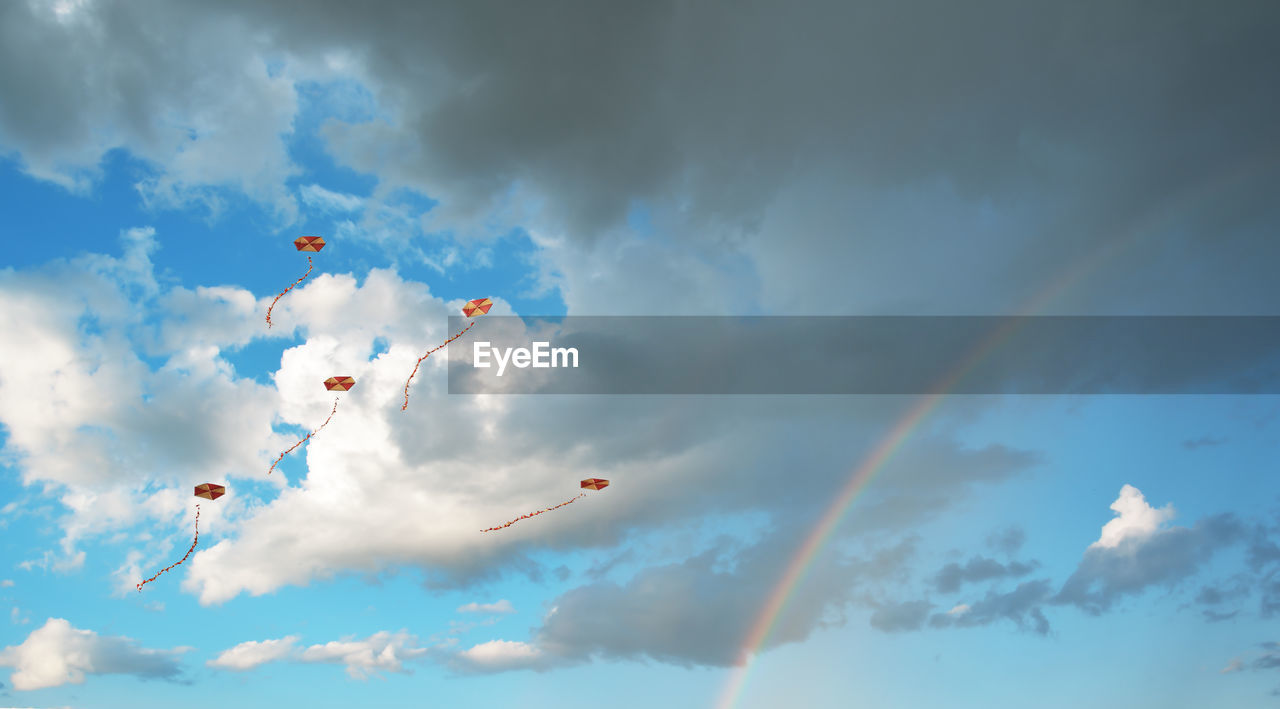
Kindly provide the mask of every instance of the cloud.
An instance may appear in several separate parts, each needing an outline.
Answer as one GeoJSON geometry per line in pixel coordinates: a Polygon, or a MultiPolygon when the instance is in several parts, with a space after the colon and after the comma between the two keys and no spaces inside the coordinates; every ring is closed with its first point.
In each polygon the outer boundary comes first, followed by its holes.
{"type": "Polygon", "coordinates": [[[909,601],[882,606],[874,611],[870,617],[870,624],[877,629],[887,632],[896,632],[920,629],[933,605],[925,601],[909,601]]]}
{"type": "MultiPolygon", "coordinates": [[[[430,359],[414,383],[415,406],[398,413],[404,375],[426,344],[445,340],[444,316],[459,307],[391,270],[373,269],[361,281],[349,274],[315,275],[277,306],[277,332],[263,332],[260,319],[268,299],[234,286],[160,287],[149,259],[159,236],[146,229],[124,233],[121,256],[90,255],[20,273],[0,272],[0,321],[31,346],[0,352],[5,378],[0,379],[0,420],[7,428],[6,451],[16,456],[26,484],[46,486],[64,505],[62,553],[32,561],[54,569],[82,561],[81,539],[151,524],[188,532],[191,511],[181,490],[210,479],[229,479],[229,496],[202,511],[201,524],[212,536],[189,560],[183,586],[208,604],[355,571],[373,572],[403,563],[426,567],[432,586],[464,586],[513,568],[534,576],[545,572],[531,560],[531,545],[557,549],[588,542],[604,549],[621,541],[622,530],[659,531],[717,515],[768,514],[783,528],[809,518],[824,500],[775,473],[789,462],[792,445],[808,445],[808,485],[823,489],[843,484],[860,454],[906,412],[903,402],[887,400],[749,401],[497,401],[478,397],[449,408],[429,405],[445,389],[443,362],[430,359]],[[316,377],[330,375],[335,361],[361,382],[327,430],[305,448],[306,485],[288,487],[260,503],[234,484],[238,474],[256,478],[298,435],[273,431],[274,424],[312,429],[332,405],[315,386],[316,377]],[[567,515],[549,516],[483,543],[473,533],[518,510],[546,506],[546,495],[568,466],[587,475],[608,467],[630,504],[609,492],[567,515]],[[284,352],[268,386],[237,375],[225,353],[261,338],[302,337],[284,352]],[[695,474],[714,495],[687,496],[683,486],[695,474]],[[490,430],[505,430],[503,446],[478,446],[490,430]],[[840,435],[839,446],[809,445],[840,435]],[[431,520],[432,534],[420,534],[422,519],[431,520]],[[134,327],[152,317],[157,327],[134,327]]],[[[1038,463],[1036,453],[999,446],[971,449],[939,434],[912,440],[862,495],[863,512],[848,521],[848,533],[906,529],[986,486],[1008,480],[1038,463]]],[[[116,568],[121,586],[173,550],[143,537],[116,568]]],[[[974,402],[952,402],[938,407],[938,415],[969,418],[974,402]]],[[[499,300],[494,313],[512,312],[499,300]]]]}
{"type": "Polygon", "coordinates": [[[316,184],[309,184],[300,188],[300,195],[304,204],[324,212],[350,212],[362,209],[364,204],[364,199],[358,196],[330,191],[316,184]]]}
{"type": "Polygon", "coordinates": [[[227,191],[262,202],[286,223],[296,217],[296,205],[284,184],[296,171],[289,158],[284,137],[290,134],[298,106],[295,77],[272,73],[256,33],[233,15],[204,16],[143,5],[82,4],[70,17],[58,17],[51,5],[16,3],[0,10],[0,27],[4,27],[0,66],[11,66],[16,57],[25,57],[32,67],[22,72],[0,70],[0,83],[6,95],[22,98],[0,110],[0,143],[17,152],[27,173],[77,191],[87,191],[100,176],[105,153],[121,147],[146,162],[150,170],[136,186],[148,204],[172,206],[202,204],[215,214],[224,208],[227,191]],[[201,21],[202,30],[176,42],[164,29],[201,21]]]}
{"type": "MultiPolygon", "coordinates": [[[[1006,312],[1083,263],[1101,263],[1054,307],[1088,313],[1123,308],[1234,313],[1275,303],[1277,242],[1255,226],[1273,215],[1275,110],[1266,61],[1275,52],[1263,6],[1231,13],[1193,6],[1153,28],[1142,4],[1117,3],[1098,37],[1096,16],[1080,5],[1010,12],[1002,2],[871,11],[838,2],[801,12],[761,6],[727,17],[719,5],[636,4],[623,12],[588,6],[553,14],[532,7],[496,14],[471,6],[389,5],[379,11],[321,1],[300,14],[285,5],[90,4],[67,20],[20,2],[0,8],[0,135],[30,174],[85,190],[107,150],[119,147],[148,162],[140,190],[150,205],[226,206],[227,191],[251,195],[288,221],[294,210],[288,152],[302,82],[355,77],[374,99],[376,118],[344,116],[326,122],[321,137],[337,163],[377,177],[363,216],[413,231],[522,223],[533,238],[541,288],[559,288],[570,312],[757,312],[969,312],[1006,312]],[[1200,267],[1192,273],[1133,245],[1149,234],[1170,235],[1200,267]],[[438,208],[383,209],[402,186],[441,200],[438,208]],[[648,212],[649,235],[621,226],[629,212],[648,212]],[[1141,58],[1127,50],[1135,30],[1145,38],[1141,58]],[[1020,26],[1017,35],[989,30],[1002,22],[1020,26]]],[[[0,274],[0,329],[32,344],[28,352],[0,352],[0,416],[26,485],[48,485],[65,503],[63,559],[82,559],[76,540],[145,523],[177,524],[182,502],[148,486],[181,488],[225,471],[256,471],[292,441],[271,426],[312,427],[329,404],[313,394],[315,371],[346,361],[362,383],[324,437],[299,454],[307,479],[250,510],[224,499],[225,537],[196,554],[183,587],[208,603],[400,564],[427,568],[429,585],[463,586],[510,571],[538,575],[540,551],[615,546],[628,535],[724,516],[760,513],[792,549],[823,498],[903,412],[895,402],[534,402],[479,400],[393,413],[406,364],[443,334],[432,322],[457,307],[392,271],[316,277],[282,303],[279,322],[299,337],[265,387],[234,375],[222,350],[256,339],[262,301],[241,287],[158,290],[141,232],[121,259],[52,267],[38,276],[0,274]],[[608,467],[619,492],[480,544],[474,530],[536,507],[567,473],[608,467]],[[120,333],[170,306],[153,342],[129,343],[120,333]],[[487,446],[479,422],[503,435],[503,446],[487,446]],[[389,350],[370,362],[371,343],[382,336],[389,350]],[[82,316],[106,323],[101,334],[79,326],[82,316]]],[[[531,644],[545,655],[667,658],[678,663],[734,663],[738,640],[787,556],[768,544],[703,559],[647,567],[628,580],[571,590],[531,644]],[[654,598],[672,610],[652,627],[590,607],[594,590],[639,613],[654,598]],[[727,602],[699,619],[689,588],[727,602]]],[[[1009,481],[1038,463],[1036,454],[998,446],[974,451],[945,437],[911,440],[864,493],[842,536],[900,534],[981,488],[1009,481]]],[[[1117,580],[1138,566],[1143,579],[1172,579],[1190,565],[1156,553],[1173,530],[1150,505],[1102,535],[1079,569],[1077,602],[1142,586],[1117,580]]],[[[790,642],[837,618],[856,583],[838,560],[770,642],[790,642]]],[[[1006,618],[1036,628],[1035,586],[1020,596],[995,594],[957,618],[1006,618]]],[[[347,209],[354,197],[305,186],[297,194],[315,208],[347,209]]],[[[443,392],[439,370],[429,367],[414,386],[417,405],[443,392]]],[[[968,408],[977,405],[950,401],[935,416],[968,408]]]]}
{"type": "MultiPolygon", "coordinates": [[[[193,303],[177,303],[176,321],[190,316],[193,333],[203,315],[223,326],[221,336],[212,328],[195,336],[167,338],[176,326],[166,316],[162,303],[176,292],[161,293],[148,255],[158,246],[154,229],[128,229],[120,233],[121,256],[90,254],[21,272],[0,271],[0,323],[7,336],[19,337],[25,347],[0,349],[0,365],[7,373],[0,381],[0,421],[9,433],[4,450],[18,460],[25,484],[39,483],[66,508],[60,554],[47,551],[27,565],[60,570],[75,568],[84,558],[76,543],[87,535],[112,533],[150,519],[189,525],[187,500],[174,490],[224,476],[227,471],[257,470],[261,458],[288,439],[271,431],[274,392],[250,380],[236,378],[220,349],[249,339],[229,322],[257,315],[252,295],[232,289],[206,289],[194,297],[225,303],[202,312],[193,303]],[[160,344],[131,338],[145,314],[160,308],[160,344]],[[143,361],[149,355],[163,362],[154,370],[143,361]]],[[[205,511],[204,520],[212,530],[220,519],[245,508],[234,496],[205,511]]]]}
{"type": "MultiPolygon", "coordinates": [[[[296,124],[318,119],[323,147],[338,164],[377,179],[357,235],[382,219],[399,252],[420,231],[506,233],[516,224],[534,234],[541,287],[559,288],[572,313],[607,304],[617,312],[711,310],[845,312],[852,302],[863,312],[1001,312],[1031,301],[1061,272],[1081,267],[1089,282],[1047,306],[1068,312],[1140,310],[1178,313],[1260,311],[1280,290],[1268,270],[1280,246],[1260,236],[1279,209],[1270,198],[1277,168],[1270,147],[1279,144],[1266,61],[1277,52],[1265,32],[1275,12],[1263,3],[1226,14],[1192,4],[1154,29],[1142,2],[1115,2],[1106,15],[1111,34],[1097,35],[1095,9],[1068,3],[1046,13],[990,1],[865,9],[826,0],[800,13],[760,6],[725,23],[725,4],[643,3],[618,14],[586,3],[565,8],[554,22],[531,7],[492,13],[468,4],[418,3],[366,12],[332,0],[310,4],[302,16],[290,6],[247,2],[172,6],[163,3],[87,4],[69,20],[25,3],[4,9],[0,85],[11,99],[0,110],[0,144],[18,155],[30,173],[76,187],[90,182],[105,151],[119,147],[143,158],[157,174],[140,185],[152,204],[199,201],[219,209],[234,191],[292,215],[288,144],[296,124]],[[1151,259],[1143,246],[1166,226],[1200,268],[1187,275],[1178,258],[1151,259]],[[407,189],[439,203],[396,212],[395,195],[407,189]],[[336,105],[323,116],[302,115],[304,90],[336,105]],[[1146,37],[1143,53],[1129,51],[1134,32],[1146,37]],[[1017,35],[991,31],[1003,21],[1019,25],[1017,35]],[[638,213],[650,226],[636,230],[626,224],[638,213]]],[[[352,204],[303,188],[313,203],[352,204]]]]}
{"type": "MultiPolygon", "coordinates": [[[[541,627],[535,630],[531,644],[547,655],[547,663],[566,664],[593,658],[616,659],[651,659],[683,666],[728,666],[740,663],[749,649],[742,647],[744,628],[752,627],[798,542],[798,529],[774,530],[761,542],[737,551],[723,543],[681,562],[642,569],[625,584],[600,581],[570,590],[556,598],[541,627]]],[[[765,648],[801,641],[818,628],[843,623],[842,608],[861,594],[900,580],[913,550],[913,542],[905,541],[864,556],[842,559],[829,550],[810,567],[805,585],[798,587],[772,626],[765,648]]]]}
{"type": "Polygon", "coordinates": [[[1215,447],[1220,446],[1226,443],[1228,439],[1221,437],[1205,436],[1194,439],[1183,440],[1182,446],[1188,450],[1194,450],[1205,447],[1215,447]]]}
{"type": "Polygon", "coordinates": [[[1090,548],[1099,548],[1110,549],[1118,546],[1127,539],[1142,540],[1152,535],[1165,522],[1173,518],[1175,513],[1171,504],[1157,510],[1149,505],[1142,494],[1137,488],[1126,484],[1122,488],[1116,501],[1110,506],[1117,514],[1116,518],[1108,522],[1103,526],[1099,540],[1092,544],[1090,548]]]}
{"type": "Polygon", "coordinates": [[[206,664],[210,666],[239,671],[252,669],[267,663],[280,661],[343,665],[350,678],[364,680],[379,672],[408,673],[403,661],[425,657],[429,650],[419,645],[416,637],[403,631],[395,633],[380,630],[364,639],[349,638],[301,648],[297,647],[298,636],[268,640],[243,642],[224,651],[206,664]]]}
{"type": "Polygon", "coordinates": [[[952,593],[960,589],[962,585],[1004,578],[1014,578],[1027,575],[1037,567],[1036,562],[1026,563],[1014,561],[1006,565],[989,558],[979,556],[971,558],[964,566],[953,562],[948,564],[938,571],[934,578],[935,586],[940,593],[952,593]]]}
{"type": "Polygon", "coordinates": [[[251,669],[259,665],[283,659],[295,653],[295,644],[298,639],[296,635],[278,639],[244,642],[222,652],[214,659],[207,662],[207,666],[241,671],[251,669]]]}
{"type": "Polygon", "coordinates": [[[1207,622],[1220,622],[1232,619],[1238,615],[1239,610],[1228,612],[1218,612],[1206,609],[1201,612],[1207,622]]]}
{"type": "Polygon", "coordinates": [[[1280,561],[1280,545],[1272,540],[1265,529],[1257,528],[1251,536],[1247,550],[1247,565],[1255,572],[1262,572],[1272,565],[1280,561]]]}
{"type": "Polygon", "coordinates": [[[457,612],[464,613],[497,613],[501,614],[514,613],[515,609],[508,600],[503,599],[494,603],[482,604],[474,602],[458,607],[457,612]]]}
{"type": "Polygon", "coordinates": [[[0,588],[10,588],[14,586],[15,582],[10,579],[0,580],[0,588]]]}
{"type": "Polygon", "coordinates": [[[625,313],[635,307],[742,307],[742,296],[776,313],[802,308],[998,312],[1033,299],[1065,264],[1090,264],[1098,251],[1108,255],[1062,309],[1084,302],[1113,311],[1118,301],[1178,312],[1234,312],[1278,293],[1264,268],[1280,251],[1250,230],[1277,215],[1269,190],[1276,163],[1256,146],[1276,145],[1275,98],[1259,58],[1277,51],[1256,28],[1270,26],[1273,10],[1259,6],[1226,14],[1191,5],[1154,30],[1142,3],[1118,2],[1106,15],[1115,32],[1097,36],[1093,8],[1066,4],[1046,13],[993,2],[882,7],[870,13],[840,2],[820,2],[799,13],[760,6],[726,24],[724,4],[646,3],[618,13],[578,4],[551,21],[531,9],[513,9],[498,16],[468,5],[389,6],[373,14],[328,1],[309,6],[305,24],[289,7],[240,2],[236,18],[270,30],[277,51],[312,65],[327,53],[344,54],[343,70],[367,86],[379,116],[330,120],[321,133],[338,163],[380,177],[379,192],[411,187],[440,202],[414,215],[430,230],[497,231],[515,222],[566,246],[540,249],[549,284],[561,287],[571,312],[605,302],[625,313]],[[1206,264],[1190,277],[1205,288],[1176,288],[1167,276],[1180,267],[1132,245],[1160,232],[1158,224],[1187,225],[1186,247],[1206,264]],[[654,237],[635,240],[623,224],[634,211],[646,211],[654,237]],[[1236,250],[1196,236],[1201,224],[1222,224],[1236,250]],[[1148,38],[1139,57],[1126,44],[1135,31],[1148,38]],[[1015,37],[990,30],[1006,20],[1022,28],[1015,37]],[[812,302],[815,286],[829,296],[825,304],[812,302]]]}
{"type": "Polygon", "coordinates": [[[1012,526],[1005,529],[995,532],[988,536],[985,543],[988,547],[1011,555],[1017,552],[1023,545],[1026,539],[1025,531],[1020,527],[1012,526]]]}
{"type": "Polygon", "coordinates": [[[1195,602],[1205,605],[1219,605],[1248,594],[1249,588],[1245,583],[1236,583],[1231,586],[1219,586],[1207,585],[1202,587],[1194,599],[1195,602]]]}
{"type": "Polygon", "coordinates": [[[407,672],[403,665],[404,660],[422,657],[428,652],[426,648],[418,647],[416,638],[402,631],[394,634],[387,631],[380,631],[363,640],[332,641],[321,645],[312,645],[301,652],[297,660],[306,663],[327,663],[344,665],[349,676],[355,679],[365,679],[379,671],[399,673],[407,672]]]}
{"type": "Polygon", "coordinates": [[[1090,545],[1076,569],[1053,599],[1055,603],[1076,605],[1087,612],[1096,615],[1107,610],[1122,596],[1137,594],[1152,586],[1171,586],[1192,575],[1218,551],[1243,539],[1243,527],[1232,514],[1222,514],[1202,519],[1191,528],[1165,526],[1174,514],[1171,505],[1159,510],[1150,507],[1136,488],[1125,484],[1112,508],[1119,514],[1104,526],[1099,541],[1090,545]]]}
{"type": "Polygon", "coordinates": [[[1251,669],[1258,670],[1263,670],[1280,669],[1280,643],[1272,641],[1259,644],[1266,651],[1254,660],[1251,664],[1251,669]]]}
{"type": "Polygon", "coordinates": [[[186,649],[160,650],[142,648],[129,638],[100,636],[91,631],[74,628],[66,619],[49,618],[43,626],[31,632],[21,644],[0,650],[0,666],[15,668],[10,678],[14,688],[20,690],[33,690],[60,686],[66,684],[82,684],[88,674],[126,674],[145,679],[177,679],[180,670],[176,657],[186,649]]]}
{"type": "Polygon", "coordinates": [[[983,598],[970,604],[961,604],[944,613],[934,614],[929,620],[929,625],[936,628],[953,627],[972,627],[988,625],[999,620],[1009,620],[1021,629],[1027,629],[1043,636],[1049,632],[1049,623],[1042,610],[1042,605],[1051,596],[1050,581],[1042,579],[1022,583],[1010,592],[1002,593],[992,590],[987,592],[983,598]]]}
{"type": "Polygon", "coordinates": [[[546,663],[545,653],[531,645],[523,642],[500,640],[492,640],[474,646],[458,653],[455,657],[454,666],[477,672],[498,672],[522,669],[538,669],[546,663]]]}
{"type": "Polygon", "coordinates": [[[1233,658],[1220,672],[1220,674],[1229,674],[1241,671],[1244,669],[1244,664],[1240,658],[1233,658]]]}

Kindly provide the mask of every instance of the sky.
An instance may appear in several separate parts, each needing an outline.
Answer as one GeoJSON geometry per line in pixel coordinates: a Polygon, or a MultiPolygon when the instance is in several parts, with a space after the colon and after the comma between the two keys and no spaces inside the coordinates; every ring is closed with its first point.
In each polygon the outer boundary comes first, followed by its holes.
{"type": "Polygon", "coordinates": [[[493,316],[848,315],[1280,315],[1279,93],[1274,84],[1280,9],[1275,3],[741,2],[134,2],[17,0],[0,4],[0,679],[3,707],[195,707],[702,707],[1267,707],[1280,705],[1280,399],[1268,395],[926,396],[514,396],[450,394],[443,359],[425,360],[403,411],[405,377],[469,299],[491,297],[493,316]],[[573,498],[586,477],[609,478],[610,487],[492,534],[477,531],[573,498]],[[334,374],[357,379],[323,429],[271,467],[277,456],[325,422],[336,396],[319,385],[334,374]],[[292,246],[298,235],[323,235],[326,247],[308,258],[292,246]],[[204,482],[226,486],[217,501],[191,495],[204,482]]]}

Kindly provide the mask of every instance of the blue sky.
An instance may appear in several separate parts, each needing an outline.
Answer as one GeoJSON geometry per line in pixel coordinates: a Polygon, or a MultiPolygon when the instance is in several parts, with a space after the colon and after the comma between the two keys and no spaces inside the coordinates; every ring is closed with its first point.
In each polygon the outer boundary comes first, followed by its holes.
{"type": "Polygon", "coordinates": [[[442,360],[426,361],[401,412],[404,378],[469,298],[492,297],[494,315],[1276,314],[1277,205],[1276,97],[1256,58],[1272,56],[1276,10],[1243,4],[1218,14],[1196,6],[1153,26],[1142,7],[1121,2],[1102,22],[1085,8],[868,8],[814,2],[806,12],[696,4],[566,4],[553,13],[510,5],[229,3],[218,7],[23,0],[0,8],[0,428],[0,705],[28,707],[416,706],[641,707],[1064,707],[1275,706],[1280,688],[1279,400],[1273,396],[945,396],[858,494],[795,588],[761,647],[745,646],[768,601],[838,491],[916,403],[908,397],[468,397],[448,394],[442,360]],[[328,426],[266,474],[274,458],[325,420],[333,401],[318,383],[340,373],[357,377],[328,426]],[[226,484],[226,497],[201,503],[199,544],[186,562],[137,591],[134,584],[182,557],[192,540],[196,483],[226,484]],[[475,531],[572,498],[584,477],[609,477],[610,488],[493,535],[475,531]],[[274,297],[307,269],[292,240],[306,233],[327,239],[310,275],[263,318],[274,297]]]}

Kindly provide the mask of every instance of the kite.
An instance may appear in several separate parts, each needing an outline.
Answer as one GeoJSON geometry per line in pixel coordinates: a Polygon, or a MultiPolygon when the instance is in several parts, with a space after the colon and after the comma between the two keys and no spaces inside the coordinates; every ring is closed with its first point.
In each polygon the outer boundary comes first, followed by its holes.
{"type": "MultiPolygon", "coordinates": [[[[195,529],[195,536],[191,546],[179,561],[163,569],[151,577],[135,585],[140,593],[144,585],[155,580],[162,574],[183,563],[195,549],[198,543],[198,526],[200,507],[198,502],[196,506],[195,529]]],[[[214,483],[205,483],[194,487],[194,496],[211,500],[215,500],[225,494],[225,487],[214,483]]]]}
{"type": "MultiPolygon", "coordinates": [[[[336,398],[330,414],[320,427],[311,432],[304,438],[282,453],[273,463],[268,472],[268,476],[285,456],[300,446],[325,427],[336,412],[339,400],[336,398]]],[[[349,391],[355,384],[354,378],[349,376],[335,376],[325,379],[324,384],[327,390],[340,392],[349,391]]]]}
{"type": "MultiPolygon", "coordinates": [[[[294,244],[298,251],[318,252],[324,247],[325,243],[323,238],[318,236],[302,236],[295,240],[294,244]]],[[[269,327],[272,327],[271,316],[271,312],[277,302],[290,290],[308,277],[312,269],[312,258],[308,256],[308,268],[305,274],[293,284],[280,293],[269,307],[266,316],[266,321],[269,327]]]]}
{"type": "MultiPolygon", "coordinates": [[[[580,493],[579,495],[567,501],[551,507],[535,512],[523,515],[502,525],[481,530],[481,533],[500,530],[509,527],[519,521],[539,515],[565,506],[574,502],[578,499],[584,497],[586,493],[580,493]]],[[[580,481],[580,487],[584,489],[596,491],[600,490],[609,485],[609,481],[605,479],[591,478],[580,481]]]]}
{"type": "MultiPolygon", "coordinates": [[[[407,409],[409,397],[409,389],[411,381],[418,371],[419,365],[433,353],[443,348],[466,333],[478,321],[474,320],[467,327],[457,334],[451,337],[442,344],[434,348],[419,358],[405,386],[404,391],[405,400],[402,406],[402,412],[407,409]]],[[[466,317],[471,318],[479,314],[487,314],[492,306],[492,301],[487,297],[470,301],[463,306],[462,311],[466,317]]]]}

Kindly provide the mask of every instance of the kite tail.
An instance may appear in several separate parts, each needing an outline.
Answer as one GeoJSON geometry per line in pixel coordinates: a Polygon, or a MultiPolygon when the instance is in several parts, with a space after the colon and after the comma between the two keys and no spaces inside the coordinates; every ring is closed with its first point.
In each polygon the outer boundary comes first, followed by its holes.
{"type": "Polygon", "coordinates": [[[307,278],[312,269],[312,260],[310,256],[307,256],[308,268],[305,274],[293,284],[280,293],[269,307],[266,316],[266,321],[269,327],[272,327],[271,316],[271,312],[275,305],[287,292],[307,278]]]}
{"type": "Polygon", "coordinates": [[[195,537],[191,546],[183,557],[175,563],[163,569],[158,573],[136,585],[139,592],[141,592],[142,588],[145,584],[155,580],[162,574],[183,563],[197,546],[198,538],[199,503],[196,506],[195,531],[195,537]]]}
{"type": "Polygon", "coordinates": [[[283,458],[288,454],[303,444],[310,438],[324,428],[330,420],[336,411],[338,405],[338,401],[335,397],[335,402],[332,410],[329,416],[321,426],[310,433],[297,443],[281,454],[271,466],[268,472],[269,475],[283,458]]]}
{"type": "Polygon", "coordinates": [[[506,528],[521,520],[533,517],[568,505],[580,498],[585,496],[585,492],[578,495],[578,496],[558,505],[532,513],[523,515],[503,525],[481,530],[482,534],[484,532],[494,531],[506,528]]]}
{"type": "Polygon", "coordinates": [[[466,333],[479,320],[473,320],[465,329],[447,340],[441,345],[429,351],[418,360],[410,376],[406,382],[404,390],[405,400],[402,406],[402,411],[406,410],[409,398],[409,391],[410,383],[418,370],[420,364],[434,352],[446,346],[466,333]]]}

